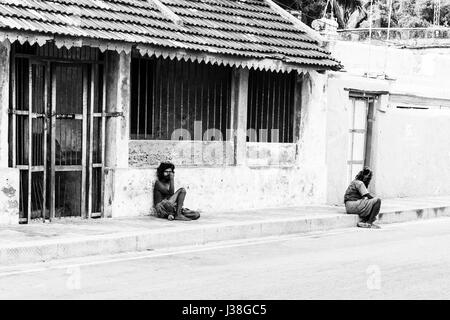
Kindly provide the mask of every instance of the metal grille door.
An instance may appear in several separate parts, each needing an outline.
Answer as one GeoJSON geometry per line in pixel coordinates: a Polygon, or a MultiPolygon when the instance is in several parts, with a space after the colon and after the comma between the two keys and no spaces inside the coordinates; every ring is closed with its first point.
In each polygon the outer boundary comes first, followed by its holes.
{"type": "Polygon", "coordinates": [[[20,223],[26,223],[33,219],[48,219],[66,217],[82,217],[103,216],[105,141],[106,114],[105,109],[104,69],[103,64],[56,62],[45,59],[37,60],[19,56],[15,58],[12,76],[12,94],[10,114],[10,166],[20,169],[20,223]]]}
{"type": "Polygon", "coordinates": [[[56,217],[79,216],[86,216],[84,202],[85,204],[86,163],[87,110],[88,102],[88,77],[86,65],[63,64],[53,64],[52,86],[51,149],[51,205],[56,217]]]}

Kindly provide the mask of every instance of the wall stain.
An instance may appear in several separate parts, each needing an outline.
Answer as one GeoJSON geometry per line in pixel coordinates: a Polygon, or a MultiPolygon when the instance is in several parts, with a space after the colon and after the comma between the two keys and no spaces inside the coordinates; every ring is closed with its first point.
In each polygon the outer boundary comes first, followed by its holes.
{"type": "Polygon", "coordinates": [[[11,209],[15,209],[19,208],[19,204],[17,200],[9,200],[8,203],[8,207],[11,209]]]}
{"type": "Polygon", "coordinates": [[[418,218],[422,218],[423,216],[423,209],[418,209],[417,211],[416,209],[417,216],[418,218]]]}
{"type": "Polygon", "coordinates": [[[11,198],[14,197],[15,197],[16,193],[16,189],[10,186],[11,187],[4,187],[2,188],[2,192],[7,196],[11,198]]]}

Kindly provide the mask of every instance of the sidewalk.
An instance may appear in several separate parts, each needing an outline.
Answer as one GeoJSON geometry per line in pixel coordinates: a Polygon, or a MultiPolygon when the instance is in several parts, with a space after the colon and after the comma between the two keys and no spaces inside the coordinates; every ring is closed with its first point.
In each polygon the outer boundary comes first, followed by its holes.
{"type": "MultiPolygon", "coordinates": [[[[44,224],[36,222],[26,225],[0,226],[0,265],[8,265],[100,254],[110,254],[180,246],[195,245],[227,240],[233,240],[319,231],[342,228],[354,227],[358,220],[356,215],[346,215],[344,206],[305,206],[299,207],[256,210],[238,212],[204,213],[199,221],[169,221],[152,217],[142,217],[122,219],[105,219],[91,220],[69,219],[44,224]]],[[[383,200],[379,220],[379,224],[400,222],[446,216],[450,216],[450,196],[444,197],[410,198],[388,199],[383,200]]]]}

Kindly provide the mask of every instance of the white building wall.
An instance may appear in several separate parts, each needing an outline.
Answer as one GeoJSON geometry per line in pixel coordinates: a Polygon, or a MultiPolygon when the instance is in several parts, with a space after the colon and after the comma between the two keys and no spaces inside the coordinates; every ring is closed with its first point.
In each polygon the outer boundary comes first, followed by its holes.
{"type": "Polygon", "coordinates": [[[186,207],[210,212],[219,211],[230,211],[318,204],[326,203],[327,174],[326,155],[326,139],[327,105],[326,94],[327,86],[326,75],[312,71],[300,81],[302,93],[299,141],[293,144],[261,143],[257,148],[256,143],[247,143],[247,157],[254,156],[255,148],[260,152],[259,159],[253,158],[241,165],[226,165],[213,163],[218,159],[217,142],[209,146],[210,151],[215,151],[215,157],[202,152],[200,166],[183,165],[185,159],[177,158],[177,152],[182,151],[183,157],[191,157],[190,151],[197,142],[181,141],[156,142],[152,141],[130,141],[130,168],[126,169],[119,168],[108,171],[106,184],[110,188],[106,193],[106,203],[113,217],[145,215],[152,213],[153,201],[153,187],[156,177],[156,166],[144,164],[149,160],[170,160],[177,165],[175,179],[176,188],[184,187],[187,191],[185,203],[186,207]]]}
{"type": "Polygon", "coordinates": [[[385,91],[389,93],[381,95],[376,103],[375,118],[372,145],[372,169],[376,172],[370,189],[383,198],[396,197],[450,195],[450,167],[448,163],[450,159],[450,108],[434,109],[440,105],[450,105],[450,95],[448,75],[450,74],[450,49],[429,49],[415,50],[388,48],[373,45],[370,49],[370,64],[368,44],[339,41],[334,44],[334,55],[344,64],[345,72],[331,73],[328,80],[327,148],[328,184],[327,203],[332,204],[342,204],[345,190],[347,186],[347,156],[349,140],[348,125],[349,92],[343,88],[367,91],[385,91]],[[405,105],[411,104],[409,97],[412,97],[422,105],[432,107],[428,110],[406,109],[398,109],[401,99],[400,95],[404,95],[405,105]],[[363,76],[368,70],[371,77],[363,76]],[[385,80],[382,74],[386,74],[389,80],[385,80]],[[392,95],[396,95],[395,100],[391,99],[392,95]]]}

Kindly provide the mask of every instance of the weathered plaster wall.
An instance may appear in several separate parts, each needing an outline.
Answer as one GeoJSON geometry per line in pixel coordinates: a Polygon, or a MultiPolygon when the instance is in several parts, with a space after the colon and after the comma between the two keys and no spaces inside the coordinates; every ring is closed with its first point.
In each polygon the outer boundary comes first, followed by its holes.
{"type": "Polygon", "coordinates": [[[300,169],[297,177],[308,182],[305,187],[309,192],[316,195],[316,203],[324,203],[326,199],[327,185],[327,167],[326,158],[327,136],[327,114],[328,110],[327,95],[328,86],[327,79],[327,75],[312,71],[303,76],[301,84],[301,112],[299,128],[299,137],[297,149],[296,164],[300,169]]]}
{"type": "MultiPolygon", "coordinates": [[[[348,184],[347,177],[347,167],[349,140],[349,131],[348,114],[350,105],[349,91],[344,90],[347,88],[371,91],[385,91],[389,90],[389,82],[387,81],[366,78],[348,75],[340,73],[330,75],[328,82],[328,112],[326,116],[328,120],[327,125],[327,154],[326,158],[328,171],[327,180],[328,191],[327,194],[327,203],[332,204],[343,204],[343,196],[348,184]]],[[[386,107],[387,103],[384,99],[379,102],[378,107],[386,107]]],[[[377,122],[380,111],[375,110],[375,122],[377,122]]],[[[374,161],[376,161],[376,145],[375,148],[374,161]]],[[[377,143],[376,138],[374,143],[377,143]]]]}
{"type": "Polygon", "coordinates": [[[389,48],[356,42],[337,41],[333,46],[334,55],[344,63],[346,72],[332,73],[328,81],[328,117],[327,135],[328,191],[327,202],[331,204],[342,203],[347,181],[348,120],[347,114],[349,103],[348,92],[343,89],[348,88],[370,91],[387,91],[391,94],[399,94],[395,103],[390,101],[389,95],[382,95],[376,104],[375,118],[372,145],[372,168],[376,171],[370,190],[383,197],[443,195],[449,193],[448,178],[448,155],[450,151],[448,114],[442,110],[400,110],[395,108],[401,99],[430,102],[445,105],[442,101],[450,98],[450,92],[447,87],[450,68],[450,48],[416,50],[389,48]],[[369,71],[369,75],[380,75],[384,73],[393,80],[380,80],[363,77],[364,73],[369,71]],[[408,95],[416,98],[408,98],[408,95]]]}
{"type": "Polygon", "coordinates": [[[368,71],[372,74],[381,74],[385,71],[388,76],[395,79],[391,86],[391,93],[404,93],[437,98],[450,98],[450,92],[444,84],[448,83],[448,76],[450,69],[450,48],[403,49],[373,45],[369,47],[366,43],[346,41],[337,41],[333,48],[333,55],[342,62],[347,72],[353,75],[362,75],[368,71]]]}
{"type": "MultiPolygon", "coordinates": [[[[381,95],[375,104],[375,120],[372,141],[371,166],[375,173],[369,190],[384,198],[414,196],[448,195],[450,191],[450,166],[448,165],[450,158],[450,111],[445,109],[416,110],[412,109],[397,109],[395,103],[390,103],[389,95],[381,95]]],[[[342,73],[335,73],[328,78],[328,93],[327,156],[328,172],[327,183],[328,187],[327,204],[342,204],[344,192],[348,185],[347,176],[347,168],[349,137],[348,131],[349,93],[343,88],[349,88],[370,91],[391,91],[393,81],[371,79],[342,73]]]]}
{"type": "Polygon", "coordinates": [[[0,41],[0,167],[8,167],[8,156],[9,152],[8,141],[8,118],[9,100],[10,58],[11,47],[9,42],[6,39],[5,43],[0,41]]]}
{"type": "Polygon", "coordinates": [[[19,220],[19,171],[15,169],[9,168],[0,168],[0,224],[18,224],[19,220]]]}
{"type": "Polygon", "coordinates": [[[10,45],[8,41],[4,42],[0,42],[0,224],[17,224],[19,220],[19,170],[8,168],[8,156],[9,152],[8,137],[8,132],[9,126],[8,119],[9,99],[10,55],[10,45]]]}
{"type": "Polygon", "coordinates": [[[375,167],[377,178],[375,182],[377,193],[382,197],[429,196],[450,194],[450,110],[422,110],[389,108],[385,113],[379,113],[377,162],[375,167]]]}
{"type": "Polygon", "coordinates": [[[247,142],[247,164],[250,166],[291,166],[295,165],[296,159],[296,154],[297,144],[293,143],[269,143],[247,142]]]}
{"type": "Polygon", "coordinates": [[[234,144],[229,141],[184,141],[162,140],[131,140],[129,143],[129,166],[139,168],[153,166],[158,166],[161,161],[172,161],[175,165],[188,166],[209,166],[234,165],[234,144]]]}
{"type": "Polygon", "coordinates": [[[109,167],[117,167],[124,168],[128,167],[128,155],[129,131],[130,87],[130,73],[131,55],[123,52],[119,54],[117,52],[107,51],[106,56],[106,74],[107,78],[106,87],[107,112],[116,113],[122,113],[122,116],[109,117],[106,122],[106,165],[109,167]]]}
{"type": "MultiPolygon", "coordinates": [[[[270,167],[260,168],[251,168],[243,166],[191,168],[182,167],[176,168],[176,176],[175,180],[176,188],[184,187],[187,191],[186,206],[192,209],[200,209],[208,212],[242,210],[248,209],[299,205],[317,203],[317,189],[312,188],[314,182],[306,181],[307,177],[301,175],[299,170],[293,167],[289,168],[270,167]]],[[[153,205],[152,192],[155,179],[155,168],[139,169],[117,170],[113,173],[116,184],[113,201],[113,217],[150,214],[153,205]]]]}
{"type": "MultiPolygon", "coordinates": [[[[151,214],[153,203],[152,194],[156,168],[160,160],[170,160],[179,165],[176,169],[176,188],[185,187],[187,191],[186,206],[193,209],[199,209],[210,212],[215,211],[228,211],[261,208],[325,203],[326,193],[326,174],[327,170],[325,157],[326,137],[326,75],[313,72],[299,79],[298,84],[302,90],[299,140],[292,144],[262,143],[264,144],[246,143],[244,139],[237,139],[245,151],[243,156],[240,150],[238,165],[226,165],[217,162],[217,155],[194,154],[193,158],[198,160],[196,168],[185,161],[192,159],[191,153],[193,146],[205,143],[183,141],[129,141],[129,153],[130,169],[119,168],[108,170],[106,179],[110,189],[106,193],[107,197],[106,201],[113,217],[151,214]],[[181,157],[179,151],[184,151],[181,157]],[[254,155],[260,152],[259,157],[254,155]]],[[[207,143],[213,149],[223,142],[207,143]]],[[[243,113],[242,103],[236,112],[243,113]]],[[[233,143],[226,142],[229,148],[233,149],[233,143]]],[[[237,123],[234,128],[240,128],[237,123]]]]}

